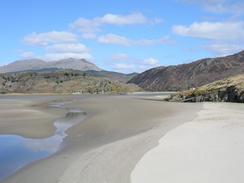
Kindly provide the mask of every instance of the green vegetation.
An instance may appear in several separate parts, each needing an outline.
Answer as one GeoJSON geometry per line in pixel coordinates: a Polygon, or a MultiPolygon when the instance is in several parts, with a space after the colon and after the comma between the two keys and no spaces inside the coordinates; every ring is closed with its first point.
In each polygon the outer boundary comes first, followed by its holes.
{"type": "Polygon", "coordinates": [[[135,85],[131,84],[127,84],[117,81],[102,77],[96,77],[87,75],[89,74],[83,73],[74,72],[72,70],[68,71],[62,71],[47,73],[40,73],[32,72],[22,73],[18,73],[0,74],[0,93],[77,93],[75,94],[84,93],[98,94],[103,93],[124,93],[137,91],[141,91],[141,89],[135,85]]]}

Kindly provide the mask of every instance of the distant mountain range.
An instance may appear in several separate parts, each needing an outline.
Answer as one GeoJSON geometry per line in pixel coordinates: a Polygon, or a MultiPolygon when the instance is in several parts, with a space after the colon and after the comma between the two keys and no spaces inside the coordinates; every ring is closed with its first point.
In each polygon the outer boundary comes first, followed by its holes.
{"type": "Polygon", "coordinates": [[[133,83],[137,85],[146,90],[153,91],[172,91],[185,90],[203,85],[232,76],[244,73],[244,51],[243,51],[236,54],[224,57],[213,58],[209,58],[200,60],[187,64],[175,65],[177,66],[160,67],[154,68],[137,75],[130,80],[129,83],[133,83]]]}
{"type": "Polygon", "coordinates": [[[36,70],[52,68],[63,69],[71,69],[83,71],[92,70],[97,71],[101,71],[101,69],[94,64],[84,59],[81,59],[70,58],[66,59],[63,59],[55,61],[50,61],[48,62],[43,60],[37,59],[19,60],[4,66],[1,66],[0,69],[0,73],[14,72],[30,70],[36,70]]]}
{"type": "Polygon", "coordinates": [[[126,74],[102,70],[94,64],[83,59],[76,59],[70,58],[61,60],[49,62],[37,59],[33,59],[16,61],[12,63],[5,66],[0,67],[0,94],[15,93],[84,93],[123,93],[135,91],[139,91],[142,89],[133,84],[126,84],[128,80],[135,76],[138,73],[126,74]]]}

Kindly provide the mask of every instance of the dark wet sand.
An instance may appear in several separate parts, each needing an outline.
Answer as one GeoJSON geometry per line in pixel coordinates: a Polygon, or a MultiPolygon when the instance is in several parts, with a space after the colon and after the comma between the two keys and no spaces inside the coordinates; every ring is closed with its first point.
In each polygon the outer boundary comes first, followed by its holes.
{"type": "MultiPolygon", "coordinates": [[[[7,124],[4,119],[8,117],[0,118],[0,128],[5,125],[5,131],[1,129],[0,133],[10,133],[33,137],[43,137],[53,133],[52,120],[64,115],[64,111],[47,108],[46,104],[51,102],[52,100],[61,101],[69,108],[79,108],[87,113],[87,118],[77,125],[68,130],[68,136],[65,140],[62,150],[55,155],[47,159],[35,163],[21,170],[15,175],[7,179],[5,182],[14,183],[42,183],[46,182],[51,183],[57,182],[64,183],[95,183],[99,182],[124,183],[130,182],[130,174],[135,165],[146,151],[157,145],[159,139],[170,130],[194,118],[196,114],[201,108],[203,104],[166,103],[166,102],[146,100],[132,96],[92,96],[80,97],[82,96],[37,97],[38,101],[35,97],[21,96],[23,97],[13,97],[12,99],[23,101],[19,105],[28,106],[28,112],[23,111],[24,107],[17,108],[15,112],[20,113],[17,121],[10,119],[7,124]],[[35,123],[33,123],[33,119],[30,114],[35,114],[35,123]],[[20,131],[22,125],[26,127],[20,131]],[[23,116],[22,112],[26,113],[23,116]]],[[[12,112],[8,115],[15,116],[12,112]]],[[[4,107],[0,103],[0,108],[4,107]]]]}

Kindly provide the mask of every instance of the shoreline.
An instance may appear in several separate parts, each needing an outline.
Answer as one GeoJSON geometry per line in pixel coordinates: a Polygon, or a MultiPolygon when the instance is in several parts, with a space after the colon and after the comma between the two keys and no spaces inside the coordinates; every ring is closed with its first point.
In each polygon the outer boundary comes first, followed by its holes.
{"type": "MultiPolygon", "coordinates": [[[[60,150],[64,140],[67,135],[66,132],[68,129],[82,121],[86,117],[84,112],[79,109],[72,108],[72,109],[67,108],[61,103],[57,102],[53,103],[52,101],[39,103],[35,103],[28,101],[24,102],[16,99],[2,99],[0,103],[2,104],[9,105],[16,108],[11,110],[11,111],[15,117],[16,113],[17,108],[18,109],[18,113],[26,113],[26,111],[35,115],[36,113],[48,116],[50,121],[54,120],[52,125],[54,129],[53,134],[48,135],[48,137],[42,136],[34,136],[22,131],[21,134],[16,133],[12,134],[8,134],[7,132],[0,134],[0,145],[4,147],[0,151],[0,159],[2,163],[0,166],[0,182],[3,181],[25,167],[41,160],[49,157],[56,154],[60,150]],[[54,109],[61,113],[61,110],[64,114],[64,117],[53,120],[49,115],[49,113],[54,111],[54,109]],[[18,156],[18,152],[27,154],[26,156],[22,155],[18,156]],[[45,105],[46,109],[43,109],[45,105]],[[4,153],[8,151],[8,154],[4,153]]],[[[6,111],[3,111],[6,113],[0,113],[1,117],[7,118],[6,111]]],[[[2,119],[0,122],[2,126],[2,119]]],[[[29,121],[32,121],[32,117],[29,121]]],[[[10,119],[13,118],[9,116],[10,119]]],[[[11,126],[11,121],[9,125],[11,126]]]]}
{"type": "Polygon", "coordinates": [[[1,95],[0,106],[0,119],[2,119],[0,122],[0,134],[5,135],[15,135],[20,136],[26,138],[46,138],[52,136],[55,131],[54,121],[64,117],[67,110],[59,108],[50,107],[49,104],[52,101],[61,100],[61,98],[56,96],[49,96],[45,97],[43,96],[39,96],[35,98],[37,96],[8,96],[2,97],[1,95]]]}
{"type": "Polygon", "coordinates": [[[53,156],[35,163],[26,167],[4,181],[14,183],[31,183],[34,179],[36,183],[47,182],[71,183],[75,182],[97,182],[103,180],[109,182],[129,182],[130,177],[130,173],[139,159],[149,150],[157,145],[158,139],[168,131],[191,119],[196,112],[201,109],[201,104],[192,105],[188,104],[167,103],[137,99],[130,96],[98,96],[86,97],[72,96],[69,103],[67,103],[67,107],[80,107],[81,110],[87,112],[87,118],[81,123],[74,126],[67,131],[68,136],[65,140],[62,150],[57,153],[53,156]],[[101,174],[92,175],[92,173],[102,170],[101,174]],[[124,179],[118,180],[118,176],[123,178],[124,179]],[[123,116],[122,120],[120,116],[123,116]]]}

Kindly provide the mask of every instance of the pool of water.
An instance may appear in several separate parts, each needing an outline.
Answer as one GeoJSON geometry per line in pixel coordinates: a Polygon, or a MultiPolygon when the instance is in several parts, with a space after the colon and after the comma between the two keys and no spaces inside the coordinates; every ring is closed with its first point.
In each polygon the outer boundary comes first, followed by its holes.
{"type": "MultiPolygon", "coordinates": [[[[26,138],[16,135],[0,135],[0,181],[1,181],[14,173],[25,166],[38,160],[46,158],[55,153],[59,150],[61,146],[64,139],[67,135],[65,131],[74,125],[80,122],[85,118],[85,114],[81,111],[76,109],[72,109],[66,114],[65,118],[57,120],[53,123],[56,128],[56,130],[54,135],[50,137],[41,139],[36,139],[26,138]]],[[[52,107],[60,107],[57,103],[57,106],[52,107]]]]}

